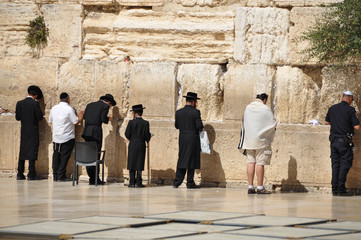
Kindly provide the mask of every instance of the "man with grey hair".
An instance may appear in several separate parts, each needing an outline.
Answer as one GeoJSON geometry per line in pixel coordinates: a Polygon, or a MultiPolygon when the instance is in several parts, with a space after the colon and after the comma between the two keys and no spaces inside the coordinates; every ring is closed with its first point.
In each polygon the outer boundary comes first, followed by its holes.
{"type": "Polygon", "coordinates": [[[49,119],[49,123],[53,123],[53,160],[52,164],[53,172],[53,177],[54,181],[66,181],[66,168],[73,149],[75,144],[75,130],[74,125],[82,121],[84,112],[82,111],[79,112],[78,117],[75,113],[75,111],[70,105],[70,100],[69,96],[66,92],[60,93],[60,103],[52,108],[50,112],[49,119]]]}
{"type": "Polygon", "coordinates": [[[358,117],[357,119],[355,108],[350,106],[353,101],[353,94],[349,91],[344,91],[341,102],[330,107],[327,113],[325,120],[325,125],[331,125],[329,139],[331,143],[331,154],[332,174],[332,178],[331,182],[332,186],[332,192],[334,196],[349,196],[346,190],[345,184],[346,182],[348,172],[352,166],[353,158],[353,145],[352,138],[354,131],[360,129],[360,123],[358,117]]]}
{"type": "Polygon", "coordinates": [[[271,192],[265,189],[263,185],[264,175],[264,166],[269,165],[272,153],[271,148],[271,144],[274,138],[277,123],[272,111],[266,104],[268,96],[265,92],[257,95],[255,100],[246,107],[243,118],[242,125],[241,139],[238,148],[240,149],[244,149],[248,159],[247,170],[248,184],[249,182],[248,194],[270,194],[271,192]],[[257,176],[257,192],[253,185],[255,172],[257,176]]]}

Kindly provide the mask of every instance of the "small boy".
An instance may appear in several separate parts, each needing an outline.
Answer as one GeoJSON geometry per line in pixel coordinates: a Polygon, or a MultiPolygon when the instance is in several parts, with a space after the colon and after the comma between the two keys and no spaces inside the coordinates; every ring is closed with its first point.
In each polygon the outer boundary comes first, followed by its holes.
{"type": "Polygon", "coordinates": [[[129,183],[128,187],[132,188],[137,187],[141,188],[145,187],[142,183],[142,172],[144,169],[146,146],[145,142],[149,142],[151,135],[149,131],[149,122],[142,118],[143,108],[142,104],[132,106],[133,115],[133,119],[129,121],[125,133],[126,138],[130,141],[128,148],[128,159],[127,168],[129,171],[129,183]]]}

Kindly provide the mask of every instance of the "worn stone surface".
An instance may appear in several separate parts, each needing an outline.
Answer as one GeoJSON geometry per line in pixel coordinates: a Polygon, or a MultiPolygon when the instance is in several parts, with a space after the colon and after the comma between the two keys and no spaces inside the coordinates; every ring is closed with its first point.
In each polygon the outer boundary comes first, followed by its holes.
{"type": "Polygon", "coordinates": [[[46,4],[41,6],[40,10],[41,10],[44,16],[46,25],[49,30],[49,35],[47,45],[43,50],[44,56],[51,57],[63,57],[70,58],[68,57],[80,58],[81,52],[81,46],[82,30],[81,26],[82,20],[82,5],[66,4],[46,4]]]}
{"type": "Polygon", "coordinates": [[[354,93],[354,101],[351,105],[355,108],[359,118],[361,117],[361,112],[360,114],[361,106],[361,84],[360,80],[361,76],[361,67],[351,67],[339,69],[334,69],[326,67],[322,69],[322,88],[320,93],[321,95],[320,115],[322,120],[324,120],[329,107],[341,101],[342,95],[344,91],[349,90],[354,93]]]}
{"type": "Polygon", "coordinates": [[[201,99],[198,103],[198,108],[201,112],[202,119],[210,121],[222,120],[223,97],[224,73],[225,68],[220,65],[198,64],[181,64],[178,69],[177,79],[180,89],[178,99],[178,108],[182,108],[185,104],[185,100],[184,96],[189,92],[196,92],[201,99]]]}
{"type": "Polygon", "coordinates": [[[16,123],[14,115],[6,116],[0,116],[0,130],[3,136],[0,140],[0,170],[12,172],[17,167],[17,163],[15,161],[14,157],[17,155],[18,151],[17,147],[19,146],[19,138],[18,138],[20,130],[20,124],[16,123]]]}
{"type": "Polygon", "coordinates": [[[241,0],[237,1],[233,0],[170,0],[170,2],[173,2],[181,5],[184,7],[193,7],[197,6],[204,7],[210,7],[227,6],[232,5],[235,3],[247,4],[247,0],[241,0]]]}
{"type": "Polygon", "coordinates": [[[119,0],[119,4],[121,5],[128,6],[158,6],[162,5],[164,1],[162,0],[119,0]]]}
{"type": "Polygon", "coordinates": [[[146,108],[144,111],[144,117],[151,117],[174,118],[174,115],[176,103],[176,63],[156,62],[153,63],[138,63],[133,66],[130,76],[130,110],[132,105],[142,104],[146,108]]]}
{"type": "Polygon", "coordinates": [[[70,61],[65,63],[59,67],[57,81],[57,87],[59,94],[64,91],[67,91],[71,99],[71,104],[75,109],[80,110],[84,110],[87,104],[93,101],[98,100],[100,96],[95,96],[95,62],[91,61],[79,60],[81,61],[70,61]]]}
{"type": "Polygon", "coordinates": [[[233,54],[234,25],[232,12],[212,13],[188,13],[184,12],[172,13],[163,13],[146,10],[131,10],[124,12],[120,12],[119,15],[112,15],[94,12],[88,14],[83,23],[85,35],[84,40],[84,53],[83,57],[86,59],[116,59],[121,60],[128,56],[134,61],[164,61],[211,62],[226,62],[233,54]]]}
{"type": "Polygon", "coordinates": [[[35,19],[39,14],[39,10],[35,4],[31,4],[31,1],[27,4],[7,3],[0,2],[0,58],[7,56],[32,56],[32,51],[30,47],[26,45],[25,41],[26,33],[28,29],[29,21],[35,19]]]}
{"type": "Polygon", "coordinates": [[[311,119],[320,119],[319,112],[320,100],[320,88],[317,84],[318,79],[314,79],[312,75],[307,73],[296,67],[285,66],[277,68],[276,77],[275,110],[276,108],[275,114],[277,121],[284,123],[296,123],[308,124],[311,119]]]}
{"type": "Polygon", "coordinates": [[[316,19],[322,17],[322,13],[325,11],[324,8],[318,7],[293,7],[290,13],[290,20],[293,24],[289,29],[289,60],[292,65],[306,65],[304,64],[311,65],[317,63],[317,59],[307,59],[307,55],[301,52],[309,47],[309,42],[301,40],[302,35],[311,27],[315,24],[316,19]]]}
{"type": "Polygon", "coordinates": [[[248,0],[247,6],[250,7],[267,7],[271,5],[271,1],[269,0],[248,0]]]}
{"type": "Polygon", "coordinates": [[[53,59],[48,59],[44,58],[40,59],[26,58],[4,58],[0,60],[0,107],[14,112],[15,110],[16,102],[26,97],[27,95],[27,89],[31,84],[39,85],[43,92],[44,99],[39,102],[43,110],[51,108],[57,98],[54,94],[56,86],[56,74],[58,67],[58,61],[53,59]]]}
{"type": "Polygon", "coordinates": [[[328,4],[339,2],[339,0],[273,0],[273,4],[278,7],[301,7],[318,6],[323,4],[327,5],[328,4]]]}
{"type": "Polygon", "coordinates": [[[246,7],[237,9],[235,20],[235,32],[234,55],[235,60],[243,64],[284,64],[289,62],[288,59],[289,52],[288,45],[288,31],[290,26],[289,17],[289,12],[287,9],[267,8],[256,8],[246,7]]]}
{"type": "Polygon", "coordinates": [[[254,100],[257,94],[264,92],[270,96],[270,100],[267,105],[273,108],[273,104],[272,100],[273,90],[272,88],[276,70],[272,67],[265,65],[245,65],[229,64],[227,73],[225,77],[224,98],[224,120],[242,120],[244,110],[247,105],[254,100]]]}

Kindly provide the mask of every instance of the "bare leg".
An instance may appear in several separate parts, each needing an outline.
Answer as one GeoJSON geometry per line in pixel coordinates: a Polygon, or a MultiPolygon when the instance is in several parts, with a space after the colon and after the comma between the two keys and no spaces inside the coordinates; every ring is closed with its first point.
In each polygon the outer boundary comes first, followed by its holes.
{"type": "Polygon", "coordinates": [[[257,185],[259,186],[263,186],[264,174],[264,165],[257,165],[256,167],[257,181],[257,185]]]}
{"type": "Polygon", "coordinates": [[[247,171],[248,183],[249,185],[253,185],[255,170],[255,163],[248,163],[247,166],[247,171]]]}

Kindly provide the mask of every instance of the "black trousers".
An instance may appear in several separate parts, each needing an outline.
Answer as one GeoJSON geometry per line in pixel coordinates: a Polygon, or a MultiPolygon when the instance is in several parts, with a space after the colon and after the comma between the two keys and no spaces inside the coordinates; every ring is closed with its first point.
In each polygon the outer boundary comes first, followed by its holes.
{"type": "Polygon", "coordinates": [[[332,188],[332,193],[339,193],[346,192],[346,188],[345,186],[347,175],[349,171],[352,166],[353,158],[353,150],[349,143],[347,138],[333,138],[331,142],[331,151],[332,173],[332,182],[331,180],[332,188]]]}
{"type": "Polygon", "coordinates": [[[142,171],[130,170],[129,171],[129,185],[142,185],[142,171]]]}
{"type": "Polygon", "coordinates": [[[71,140],[61,144],[53,142],[53,160],[52,164],[54,179],[55,181],[66,178],[66,168],[73,149],[75,144],[75,139],[71,139],[71,140]]]}
{"type": "MultiPolygon", "coordinates": [[[[88,166],[90,167],[86,167],[87,173],[89,177],[89,183],[95,183],[95,175],[96,167],[94,166],[88,166]]],[[[99,160],[100,158],[100,153],[102,146],[102,141],[97,140],[91,137],[84,137],[84,139],[87,143],[88,141],[95,142],[96,142],[97,146],[97,151],[99,152],[98,157],[99,160]]],[[[98,171],[97,173],[98,183],[100,182],[99,175],[99,163],[98,166],[98,171]]]]}
{"type": "Polygon", "coordinates": [[[176,172],[176,176],[174,180],[173,179],[173,184],[174,186],[178,186],[181,185],[184,179],[186,173],[187,171],[187,187],[195,184],[194,181],[194,175],[195,169],[185,169],[177,168],[176,172]]]}
{"type": "MultiPolygon", "coordinates": [[[[29,167],[28,175],[27,173],[28,178],[31,177],[31,178],[36,176],[35,163],[36,160],[29,160],[29,164],[28,169],[29,167]]],[[[24,174],[25,166],[25,160],[20,160],[19,158],[18,165],[18,171],[17,175],[20,176],[22,176],[24,174]]]]}

